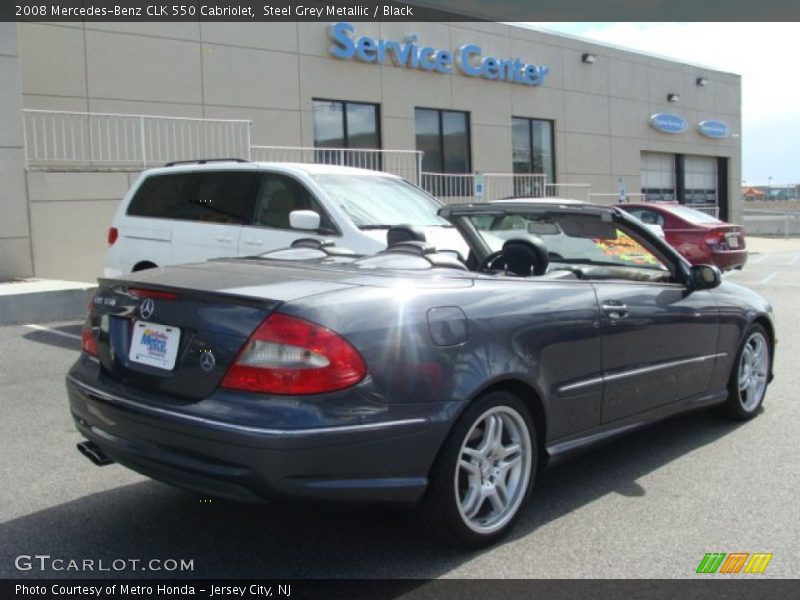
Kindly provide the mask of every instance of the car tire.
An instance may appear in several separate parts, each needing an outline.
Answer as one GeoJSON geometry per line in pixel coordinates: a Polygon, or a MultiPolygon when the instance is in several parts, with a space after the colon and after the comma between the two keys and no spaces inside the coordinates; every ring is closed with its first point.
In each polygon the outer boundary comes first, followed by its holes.
{"type": "Polygon", "coordinates": [[[428,488],[421,507],[422,515],[431,531],[446,543],[463,547],[478,548],[492,544],[508,531],[519,516],[521,510],[532,489],[537,467],[538,449],[535,429],[528,409],[518,397],[506,391],[495,391],[483,395],[467,408],[457,421],[442,447],[430,472],[428,488]]]}
{"type": "Polygon", "coordinates": [[[769,336],[764,327],[756,323],[748,328],[738,352],[732,368],[728,384],[728,398],[723,407],[727,416],[739,420],[747,420],[753,418],[758,412],[763,402],[769,381],[769,376],[772,357],[772,349],[769,336]]]}

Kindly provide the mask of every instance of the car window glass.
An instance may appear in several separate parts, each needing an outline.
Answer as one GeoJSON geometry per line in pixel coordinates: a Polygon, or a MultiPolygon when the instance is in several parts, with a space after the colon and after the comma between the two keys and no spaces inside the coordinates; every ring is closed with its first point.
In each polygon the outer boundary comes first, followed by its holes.
{"type": "Polygon", "coordinates": [[[289,215],[292,211],[301,210],[311,210],[320,214],[320,229],[334,231],[335,229],[329,217],[321,208],[316,200],[303,184],[291,177],[278,174],[266,174],[263,179],[259,196],[255,220],[256,225],[285,229],[291,229],[289,215]]]}
{"type": "Polygon", "coordinates": [[[159,175],[147,177],[139,187],[129,205],[127,214],[133,216],[160,218],[178,218],[183,208],[188,205],[196,187],[198,177],[190,172],[181,174],[159,175]]]}
{"type": "Polygon", "coordinates": [[[639,267],[666,268],[657,257],[629,235],[617,228],[614,237],[592,239],[595,248],[600,251],[601,255],[598,262],[612,261],[624,266],[639,267]]]}
{"type": "Polygon", "coordinates": [[[638,208],[632,208],[630,209],[626,209],[630,214],[637,218],[645,224],[652,225],[664,226],[664,220],[663,216],[655,211],[638,208]]]}
{"type": "Polygon", "coordinates": [[[417,226],[447,226],[448,222],[437,215],[439,206],[434,199],[418,188],[399,178],[370,175],[357,175],[322,174],[313,176],[317,183],[327,194],[350,218],[358,228],[381,228],[401,224],[407,224],[417,226]]]}
{"type": "Polygon", "coordinates": [[[551,270],[574,264],[591,268],[584,269],[587,278],[617,278],[637,280],[648,279],[662,280],[669,272],[667,265],[620,226],[606,221],[595,215],[520,213],[487,219],[486,215],[469,216],[469,220],[492,251],[500,251],[507,240],[536,238],[545,244],[548,253],[551,270]],[[652,270],[656,272],[651,276],[643,274],[641,270],[652,270]]]}
{"type": "Polygon", "coordinates": [[[711,215],[707,214],[695,209],[680,205],[669,207],[672,212],[690,223],[697,224],[718,224],[723,222],[711,215]]]}
{"type": "Polygon", "coordinates": [[[128,208],[127,215],[136,216],[232,224],[242,224],[251,221],[254,207],[257,178],[256,173],[241,171],[221,171],[217,172],[168,173],[148,177],[138,189],[128,208]]]}

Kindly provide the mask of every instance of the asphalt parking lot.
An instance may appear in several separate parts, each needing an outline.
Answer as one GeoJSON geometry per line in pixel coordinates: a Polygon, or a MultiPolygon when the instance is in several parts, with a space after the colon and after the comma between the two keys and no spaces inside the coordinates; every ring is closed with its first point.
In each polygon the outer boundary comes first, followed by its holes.
{"type": "MultiPolygon", "coordinates": [[[[79,438],[68,414],[62,377],[77,355],[79,323],[0,327],[0,434],[2,481],[0,498],[0,577],[92,577],[110,573],[18,571],[13,559],[20,554],[45,554],[66,559],[193,559],[193,572],[146,572],[141,576],[304,578],[500,578],[696,578],[695,570],[706,552],[769,552],[775,555],[762,577],[797,577],[800,573],[800,522],[796,500],[800,484],[800,370],[796,359],[800,354],[800,252],[777,250],[752,256],[745,270],[725,276],[767,295],[775,306],[779,342],[775,366],[776,377],[768,392],[763,413],[745,425],[729,422],[708,411],[679,417],[605,445],[544,473],[514,532],[504,543],[483,551],[466,553],[443,547],[429,539],[410,513],[372,510],[253,506],[208,500],[147,479],[115,464],[98,469],[74,449],[79,438]]],[[[110,576],[139,576],[134,570],[110,576]]]]}

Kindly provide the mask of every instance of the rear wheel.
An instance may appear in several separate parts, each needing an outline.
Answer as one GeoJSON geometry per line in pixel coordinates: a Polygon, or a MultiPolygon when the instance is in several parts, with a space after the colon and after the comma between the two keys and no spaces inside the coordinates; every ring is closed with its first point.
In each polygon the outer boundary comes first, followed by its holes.
{"type": "Polygon", "coordinates": [[[499,391],[489,393],[479,399],[461,416],[444,445],[431,472],[428,490],[422,507],[425,518],[433,531],[448,543],[473,547],[481,547],[492,543],[504,535],[519,515],[521,506],[530,493],[536,470],[537,454],[535,431],[527,407],[515,396],[507,392],[499,391]]]}
{"type": "Polygon", "coordinates": [[[771,348],[768,336],[764,328],[758,324],[753,324],[746,333],[743,344],[740,348],[729,379],[729,397],[725,405],[726,412],[730,416],[737,419],[750,419],[756,415],[763,402],[768,383],[771,360],[771,348]]]}

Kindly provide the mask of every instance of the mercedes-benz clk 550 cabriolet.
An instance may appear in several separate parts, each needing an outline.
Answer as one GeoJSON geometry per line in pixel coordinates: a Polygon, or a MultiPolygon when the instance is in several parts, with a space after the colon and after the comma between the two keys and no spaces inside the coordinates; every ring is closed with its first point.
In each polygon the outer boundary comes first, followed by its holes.
{"type": "Polygon", "coordinates": [[[529,202],[511,201],[444,206],[439,213],[462,235],[470,254],[430,246],[413,226],[390,229],[387,249],[365,257],[320,240],[298,240],[292,247],[263,255],[164,268],[101,281],[82,334],[82,354],[66,377],[70,406],[78,431],[87,439],[78,448],[97,464],[119,463],[159,480],[206,494],[246,501],[305,499],[415,505],[433,529],[455,544],[478,547],[495,541],[511,527],[544,466],[585,447],[683,411],[713,406],[735,419],[749,419],[759,412],[772,371],[775,334],[770,303],[752,291],[722,280],[717,267],[690,264],[642,223],[618,209],[565,201],[529,202]]]}

